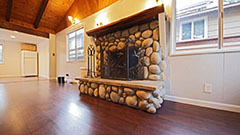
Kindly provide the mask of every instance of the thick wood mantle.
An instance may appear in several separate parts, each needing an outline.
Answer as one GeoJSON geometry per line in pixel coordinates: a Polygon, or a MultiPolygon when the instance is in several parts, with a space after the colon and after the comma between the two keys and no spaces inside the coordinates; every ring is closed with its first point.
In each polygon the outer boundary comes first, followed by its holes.
{"type": "Polygon", "coordinates": [[[97,37],[105,35],[105,34],[120,30],[121,30],[132,27],[132,26],[145,23],[146,22],[156,19],[157,19],[159,13],[165,12],[164,11],[164,6],[162,3],[161,5],[145,10],[136,14],[119,20],[114,22],[92,30],[85,32],[89,35],[87,36],[95,36],[97,37]]]}

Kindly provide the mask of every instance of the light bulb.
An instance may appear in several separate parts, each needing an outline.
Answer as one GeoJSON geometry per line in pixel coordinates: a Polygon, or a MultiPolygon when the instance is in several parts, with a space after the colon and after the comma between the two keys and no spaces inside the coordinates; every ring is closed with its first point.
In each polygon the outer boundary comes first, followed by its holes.
{"type": "Polygon", "coordinates": [[[73,18],[72,16],[68,16],[68,20],[72,22],[73,18]]]}

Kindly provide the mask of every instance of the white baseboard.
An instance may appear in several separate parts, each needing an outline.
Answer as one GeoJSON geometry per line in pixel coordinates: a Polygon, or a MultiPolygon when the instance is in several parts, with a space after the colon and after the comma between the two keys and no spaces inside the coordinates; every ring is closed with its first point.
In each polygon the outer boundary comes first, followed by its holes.
{"type": "Polygon", "coordinates": [[[0,75],[0,78],[4,78],[13,77],[22,77],[19,75],[0,75]]]}
{"type": "Polygon", "coordinates": [[[38,77],[43,78],[49,79],[49,77],[47,76],[41,75],[38,77]]]}
{"type": "Polygon", "coordinates": [[[206,101],[194,99],[188,98],[179,97],[167,95],[165,96],[165,100],[177,102],[181,103],[194,105],[204,107],[216,109],[221,110],[229,111],[233,112],[237,112],[240,113],[240,106],[236,105],[227,104],[215,102],[206,101]]]}

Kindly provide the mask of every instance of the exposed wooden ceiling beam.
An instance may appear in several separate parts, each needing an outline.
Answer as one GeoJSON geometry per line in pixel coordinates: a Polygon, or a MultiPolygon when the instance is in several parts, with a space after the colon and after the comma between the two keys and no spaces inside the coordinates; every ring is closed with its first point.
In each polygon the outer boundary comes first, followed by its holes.
{"type": "Polygon", "coordinates": [[[9,23],[11,14],[12,4],[13,0],[8,0],[7,12],[6,17],[6,21],[8,21],[9,23]]]}
{"type": "Polygon", "coordinates": [[[28,28],[13,24],[12,24],[8,22],[4,22],[0,21],[0,28],[8,29],[9,30],[13,30],[25,33],[34,35],[44,37],[49,38],[49,33],[45,32],[40,32],[42,31],[35,30],[28,28]]]}
{"type": "Polygon", "coordinates": [[[44,0],[44,1],[39,13],[35,22],[34,25],[35,28],[38,28],[38,26],[42,17],[43,14],[47,5],[49,0],[44,0]]]}

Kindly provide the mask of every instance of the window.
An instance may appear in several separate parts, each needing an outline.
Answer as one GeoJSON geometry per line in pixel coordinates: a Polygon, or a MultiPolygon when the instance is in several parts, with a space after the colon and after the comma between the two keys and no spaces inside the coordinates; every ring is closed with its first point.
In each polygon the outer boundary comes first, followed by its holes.
{"type": "Polygon", "coordinates": [[[171,8],[177,10],[174,12],[176,19],[176,26],[174,26],[176,29],[176,46],[173,47],[172,52],[179,52],[184,51],[191,52],[211,50],[217,51],[226,49],[232,47],[240,47],[240,4],[240,0],[195,0],[191,1],[187,0],[173,0],[175,7],[171,8]]]}
{"type": "Polygon", "coordinates": [[[84,60],[84,30],[83,28],[81,29],[68,34],[68,61],[79,61],[84,60]]]}
{"type": "Polygon", "coordinates": [[[206,19],[197,19],[195,20],[186,22],[182,22],[180,28],[180,41],[192,40],[199,39],[207,38],[207,33],[204,31],[207,31],[206,23],[206,19]]]}
{"type": "Polygon", "coordinates": [[[0,63],[4,62],[3,61],[3,45],[0,44],[0,63]]]}

